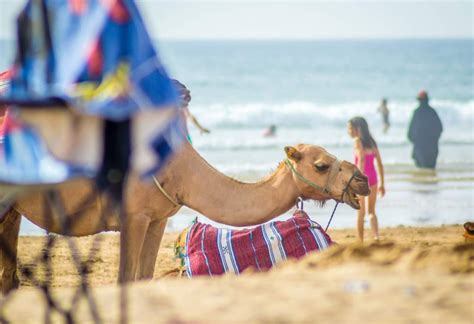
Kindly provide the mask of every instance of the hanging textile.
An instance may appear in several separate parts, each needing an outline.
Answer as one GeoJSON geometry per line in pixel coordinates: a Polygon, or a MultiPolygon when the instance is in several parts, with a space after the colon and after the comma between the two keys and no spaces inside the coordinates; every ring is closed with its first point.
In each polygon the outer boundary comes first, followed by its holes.
{"type": "Polygon", "coordinates": [[[126,151],[130,153],[126,166],[144,175],[150,175],[157,171],[178,147],[183,139],[180,129],[177,93],[155,50],[136,5],[133,0],[29,0],[18,18],[17,53],[15,61],[6,78],[9,82],[0,97],[0,105],[8,105],[11,117],[21,122],[21,127],[7,130],[4,136],[4,157],[0,173],[0,181],[6,182],[33,183],[55,182],[62,181],[76,174],[89,175],[97,173],[104,164],[104,155],[114,151],[104,146],[115,138],[107,124],[120,123],[129,125],[115,131],[128,133],[116,138],[127,138],[130,146],[126,151]],[[62,168],[57,165],[48,169],[62,170],[60,175],[42,177],[40,168],[46,156],[51,160],[64,164],[62,168]],[[9,172],[13,155],[18,172],[9,172]],[[105,141],[106,134],[111,138],[105,141]]]}

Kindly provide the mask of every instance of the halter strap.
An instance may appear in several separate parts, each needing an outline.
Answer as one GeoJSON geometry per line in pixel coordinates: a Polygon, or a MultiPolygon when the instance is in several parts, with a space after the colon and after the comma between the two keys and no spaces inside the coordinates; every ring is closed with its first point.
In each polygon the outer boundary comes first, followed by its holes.
{"type": "Polygon", "coordinates": [[[352,175],[343,191],[341,195],[341,196],[340,200],[343,201],[345,193],[346,195],[347,193],[347,191],[351,183],[356,176],[360,175],[360,171],[355,171],[352,175]]]}
{"type": "Polygon", "coordinates": [[[337,158],[333,163],[330,170],[329,176],[328,176],[324,190],[325,194],[329,194],[329,188],[330,186],[334,181],[337,175],[340,170],[341,160],[340,162],[337,158]]]}
{"type": "MultiPolygon", "coordinates": [[[[346,194],[349,187],[352,181],[359,173],[358,171],[357,171],[353,173],[341,195],[340,201],[343,202],[344,196],[346,194]]],[[[336,201],[336,204],[331,215],[329,220],[325,229],[325,231],[327,231],[330,225],[334,215],[339,203],[339,201],[336,201]]]]}
{"type": "MultiPolygon", "coordinates": [[[[296,170],[291,162],[287,159],[285,159],[285,163],[296,177],[308,185],[312,187],[325,194],[329,194],[330,191],[329,188],[334,181],[337,175],[340,170],[340,166],[342,162],[337,159],[333,162],[324,188],[307,179],[296,170]]],[[[351,183],[356,176],[360,174],[360,171],[355,171],[350,178],[341,194],[340,201],[343,202],[344,200],[344,195],[347,194],[347,191],[351,183]]],[[[336,200],[336,204],[333,210],[327,225],[325,231],[327,231],[330,225],[336,210],[340,202],[336,200]]],[[[297,205],[298,207],[298,200],[297,205]]]]}
{"type": "Polygon", "coordinates": [[[329,194],[330,190],[330,186],[331,186],[336,177],[340,167],[341,161],[340,161],[336,159],[331,167],[329,175],[324,188],[306,178],[302,175],[296,170],[291,162],[287,159],[285,159],[285,163],[296,177],[302,181],[306,184],[316,189],[324,194],[329,194]]]}

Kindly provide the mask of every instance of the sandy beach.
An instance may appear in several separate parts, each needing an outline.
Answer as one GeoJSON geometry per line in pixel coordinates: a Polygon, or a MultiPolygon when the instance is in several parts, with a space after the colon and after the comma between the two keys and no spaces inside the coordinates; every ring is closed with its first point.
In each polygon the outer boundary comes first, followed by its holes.
{"type": "MultiPolygon", "coordinates": [[[[474,220],[474,66],[473,1],[438,1],[198,1],[108,1],[0,0],[0,249],[0,293],[18,284],[5,258],[15,249],[19,219],[18,258],[19,288],[0,298],[0,323],[164,323],[168,324],[247,323],[425,323],[474,324],[474,238],[465,238],[463,224],[474,220]],[[189,231],[200,238],[196,254],[209,274],[221,260],[226,271],[246,267],[235,256],[237,250],[259,268],[285,260],[267,272],[245,269],[242,274],[188,278],[175,254],[175,239],[193,221],[222,227],[286,220],[299,208],[324,228],[335,243],[326,250],[307,254],[304,258],[287,260],[286,250],[302,242],[301,254],[309,250],[297,221],[291,226],[298,239],[291,240],[276,226],[267,226],[239,247],[230,231],[189,231]],[[117,285],[120,259],[120,281],[148,275],[156,255],[152,245],[164,234],[152,279],[117,285]],[[50,235],[45,231],[83,235],[96,232],[95,228],[120,229],[129,234],[110,233],[72,238],[50,235]],[[82,182],[64,190],[61,184],[86,178],[98,186],[89,196],[82,182]],[[358,242],[356,231],[365,220],[365,243],[358,242]],[[258,241],[272,247],[260,258],[258,241]],[[115,203],[110,210],[101,195],[108,194],[115,203]],[[215,258],[207,244],[220,246],[215,258]],[[364,219],[355,209],[369,211],[364,219]],[[355,196],[369,196],[365,204],[355,196]],[[28,199],[28,194],[44,194],[28,199]]],[[[311,224],[315,247],[325,247],[327,239],[311,224]]]]}
{"type": "MultiPolygon", "coordinates": [[[[474,319],[474,244],[464,242],[462,225],[438,227],[399,227],[381,229],[381,243],[368,242],[362,245],[355,242],[355,230],[330,230],[329,234],[339,244],[321,253],[314,253],[298,261],[290,261],[266,273],[247,272],[240,276],[226,275],[219,278],[176,278],[177,261],[173,258],[173,246],[176,233],[166,233],[160,252],[153,281],[135,283],[128,286],[129,298],[129,320],[133,323],[154,323],[158,322],[179,323],[234,322],[305,322],[380,323],[385,322],[422,323],[472,323],[474,319]]],[[[106,322],[117,322],[119,315],[119,291],[115,283],[118,266],[119,238],[117,234],[100,235],[100,244],[91,263],[90,280],[102,319],[106,322]]],[[[43,322],[45,304],[39,292],[31,287],[31,283],[23,278],[21,287],[5,305],[5,316],[14,323],[43,322]]],[[[66,241],[60,238],[52,253],[54,271],[52,282],[54,292],[61,304],[67,305],[79,280],[66,241]]],[[[22,263],[36,268],[35,258],[39,255],[44,237],[19,237],[19,256],[22,263]]],[[[83,255],[90,253],[94,237],[73,238],[83,255]]],[[[84,299],[74,317],[82,321],[92,320],[84,299]]]]}

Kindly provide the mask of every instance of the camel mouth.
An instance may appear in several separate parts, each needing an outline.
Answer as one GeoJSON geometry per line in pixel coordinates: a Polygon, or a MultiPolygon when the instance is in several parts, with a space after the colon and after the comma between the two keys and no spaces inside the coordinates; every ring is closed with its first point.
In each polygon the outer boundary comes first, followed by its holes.
{"type": "Polygon", "coordinates": [[[348,190],[347,194],[345,195],[344,196],[344,203],[348,204],[350,206],[355,209],[360,209],[360,203],[358,195],[353,192],[352,190],[348,190]]]}

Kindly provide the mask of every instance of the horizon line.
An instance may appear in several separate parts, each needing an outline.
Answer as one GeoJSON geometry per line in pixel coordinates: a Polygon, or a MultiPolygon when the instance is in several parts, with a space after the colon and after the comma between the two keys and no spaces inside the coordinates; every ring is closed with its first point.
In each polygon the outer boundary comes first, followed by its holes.
{"type": "MultiPolygon", "coordinates": [[[[217,37],[150,37],[154,41],[380,41],[403,40],[414,40],[412,41],[421,40],[469,40],[474,41],[474,35],[470,36],[457,36],[453,37],[437,36],[423,36],[419,37],[407,36],[395,37],[391,36],[385,37],[294,37],[290,38],[284,37],[232,37],[227,38],[217,37]]],[[[15,37],[0,37],[0,41],[15,41],[15,37]]]]}
{"type": "Polygon", "coordinates": [[[470,40],[474,41],[474,36],[458,36],[454,37],[434,36],[413,37],[413,36],[394,37],[388,36],[390,37],[293,37],[289,38],[285,37],[233,37],[226,38],[218,37],[196,37],[192,38],[182,37],[167,37],[151,38],[156,40],[171,41],[203,41],[207,40],[230,41],[236,41],[240,40],[247,41],[317,41],[360,41],[369,40],[367,41],[376,40],[424,40],[470,40]]]}

